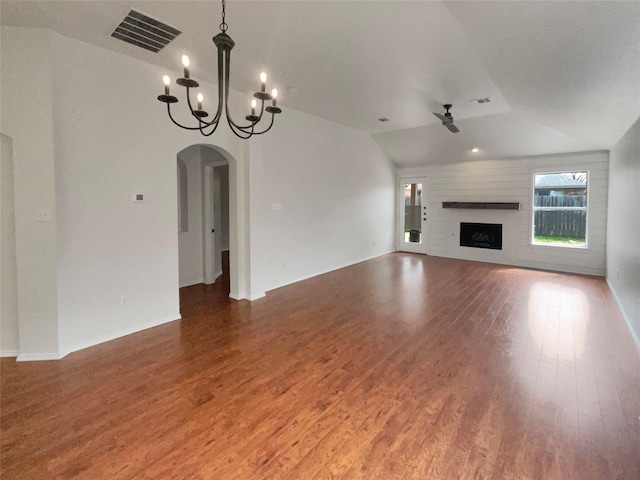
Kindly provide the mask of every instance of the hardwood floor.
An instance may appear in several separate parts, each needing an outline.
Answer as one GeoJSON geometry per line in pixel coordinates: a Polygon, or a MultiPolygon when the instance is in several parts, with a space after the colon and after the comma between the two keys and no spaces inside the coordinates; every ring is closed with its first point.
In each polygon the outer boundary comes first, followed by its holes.
{"type": "Polygon", "coordinates": [[[10,358],[1,361],[1,479],[316,479],[640,479],[640,362],[637,350],[603,278],[533,271],[489,264],[397,253],[379,258],[270,292],[266,298],[253,302],[229,300],[223,286],[193,286],[181,291],[183,320],[77,352],[57,362],[17,363],[10,358]]]}

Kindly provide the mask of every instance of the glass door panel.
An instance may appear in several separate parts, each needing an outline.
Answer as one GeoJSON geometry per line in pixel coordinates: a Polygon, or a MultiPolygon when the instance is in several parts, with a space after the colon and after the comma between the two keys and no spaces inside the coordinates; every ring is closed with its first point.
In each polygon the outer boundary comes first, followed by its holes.
{"type": "Polygon", "coordinates": [[[404,183],[404,222],[405,242],[414,243],[422,243],[421,209],[422,205],[422,183],[404,183]]]}
{"type": "Polygon", "coordinates": [[[427,226],[427,200],[425,194],[425,178],[407,178],[400,179],[399,188],[399,201],[400,209],[398,230],[399,228],[398,242],[399,250],[418,253],[426,253],[427,247],[426,224],[427,226]]]}

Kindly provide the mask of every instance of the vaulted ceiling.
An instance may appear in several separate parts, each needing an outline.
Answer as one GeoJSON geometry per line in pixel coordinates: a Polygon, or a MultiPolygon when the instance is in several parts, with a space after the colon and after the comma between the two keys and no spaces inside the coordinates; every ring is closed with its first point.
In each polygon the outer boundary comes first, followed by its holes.
{"type": "MultiPolygon", "coordinates": [[[[282,105],[370,133],[396,165],[404,167],[451,162],[474,158],[498,158],[607,149],[611,148],[640,115],[640,2],[634,1],[511,1],[336,1],[227,1],[228,32],[237,43],[232,56],[232,85],[240,92],[255,90],[259,71],[265,68],[282,93],[282,105]],[[443,112],[443,103],[452,103],[455,122],[461,132],[453,135],[431,112],[443,112]],[[489,103],[475,103],[473,99],[490,97],[489,103]]],[[[219,31],[221,4],[215,1],[1,1],[2,25],[49,28],[61,34],[167,68],[177,74],[180,56],[186,52],[192,57],[192,77],[216,81],[215,49],[210,38],[219,31]],[[184,31],[175,41],[157,54],[109,37],[111,33],[131,7],[184,31]]]]}

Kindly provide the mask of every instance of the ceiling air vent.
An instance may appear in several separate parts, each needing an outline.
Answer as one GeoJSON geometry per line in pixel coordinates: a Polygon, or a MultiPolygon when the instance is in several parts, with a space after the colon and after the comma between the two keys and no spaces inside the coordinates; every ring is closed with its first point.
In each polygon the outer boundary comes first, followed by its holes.
{"type": "Polygon", "coordinates": [[[131,10],[120,24],[116,28],[110,36],[153,52],[158,52],[168,44],[182,32],[164,23],[149,17],[135,10],[131,10]]]}
{"type": "Polygon", "coordinates": [[[471,102],[476,102],[479,104],[490,103],[491,101],[492,100],[488,97],[482,97],[484,98],[480,98],[471,100],[471,102]]]}

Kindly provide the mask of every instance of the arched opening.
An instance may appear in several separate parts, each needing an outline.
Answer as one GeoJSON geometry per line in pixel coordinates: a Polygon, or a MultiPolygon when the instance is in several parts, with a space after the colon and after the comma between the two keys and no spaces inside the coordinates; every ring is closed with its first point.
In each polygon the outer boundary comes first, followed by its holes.
{"type": "Polygon", "coordinates": [[[181,288],[198,284],[215,285],[215,289],[226,288],[225,294],[238,299],[238,289],[242,273],[238,268],[238,262],[230,261],[239,254],[237,229],[238,221],[237,203],[231,200],[238,190],[235,160],[227,151],[215,146],[204,144],[194,144],[177,153],[177,184],[179,267],[179,284],[181,288]]]}

